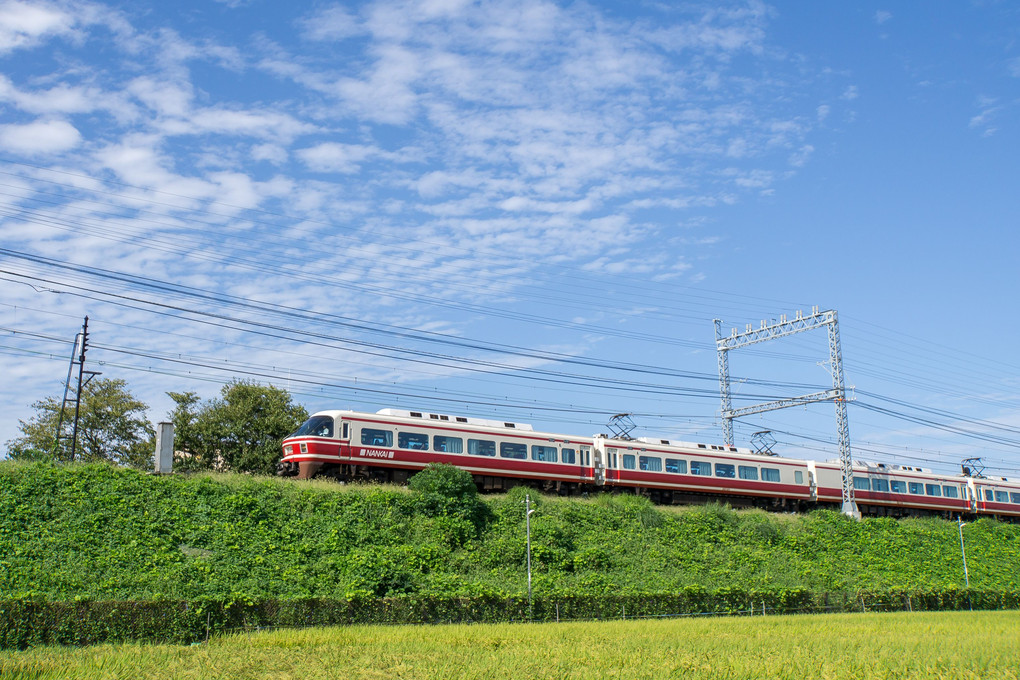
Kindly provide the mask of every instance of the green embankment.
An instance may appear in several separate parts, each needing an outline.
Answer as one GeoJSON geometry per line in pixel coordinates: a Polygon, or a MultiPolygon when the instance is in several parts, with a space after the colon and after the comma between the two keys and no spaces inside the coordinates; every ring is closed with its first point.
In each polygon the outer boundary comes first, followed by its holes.
{"type": "MultiPolygon", "coordinates": [[[[523,489],[483,499],[482,512],[438,514],[416,494],[402,488],[349,486],[230,475],[152,476],[102,465],[63,465],[0,463],[0,599],[76,600],[125,600],[214,598],[339,598],[401,595],[518,596],[526,592],[523,489]]],[[[822,511],[796,516],[732,510],[724,507],[658,508],[640,497],[603,495],[586,501],[531,496],[538,510],[532,517],[534,589],[537,596],[666,593],[685,588],[806,589],[820,593],[964,588],[957,524],[936,519],[850,521],[835,513],[822,511]]],[[[971,586],[977,589],[1004,591],[1020,590],[1020,527],[982,518],[964,527],[971,586]]]]}

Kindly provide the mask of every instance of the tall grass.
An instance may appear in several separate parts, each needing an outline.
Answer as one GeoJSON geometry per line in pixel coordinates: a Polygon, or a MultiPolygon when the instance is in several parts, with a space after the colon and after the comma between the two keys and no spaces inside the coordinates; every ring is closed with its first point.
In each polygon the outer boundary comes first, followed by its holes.
{"type": "Polygon", "coordinates": [[[929,679],[1016,679],[1020,670],[1020,612],[907,613],[579,623],[418,627],[358,627],[269,632],[221,637],[197,646],[106,645],[82,649],[40,648],[18,653],[0,653],[0,677],[15,679],[79,678],[83,680],[118,678],[261,679],[447,679],[620,678],[629,680],[675,678],[712,679],[896,678],[929,679]]]}

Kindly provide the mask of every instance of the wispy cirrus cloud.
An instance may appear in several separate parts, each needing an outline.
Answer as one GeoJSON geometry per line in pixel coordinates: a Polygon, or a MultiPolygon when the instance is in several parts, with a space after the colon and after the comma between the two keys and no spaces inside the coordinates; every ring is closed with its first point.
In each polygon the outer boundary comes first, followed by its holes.
{"type": "MultiPolygon", "coordinates": [[[[258,32],[201,31],[171,14],[97,4],[49,5],[0,36],[0,53],[60,47],[62,63],[8,70],[0,79],[0,100],[17,119],[4,119],[0,138],[25,159],[52,158],[61,171],[18,170],[37,193],[14,192],[5,205],[18,216],[4,230],[13,247],[237,296],[352,316],[369,323],[399,323],[463,334],[499,332],[483,311],[515,303],[530,287],[551,285],[549,296],[562,295],[552,277],[642,275],[661,282],[698,278],[697,251],[715,235],[676,239],[676,229],[702,229],[694,213],[770,190],[785,177],[770,166],[800,167],[810,161],[808,138],[819,117],[815,109],[784,104],[801,85],[794,70],[779,78],[750,78],[735,65],[740,59],[782,70],[783,62],[767,49],[770,10],[758,1],[666,7],[639,16],[540,0],[487,2],[374,0],[359,5],[328,4],[286,13],[286,20],[262,23],[258,32]]],[[[249,351],[250,360],[331,374],[338,364],[393,380],[460,374],[463,367],[410,365],[391,355],[361,356],[335,342],[317,353],[267,344],[249,351]]],[[[201,356],[241,341],[242,332],[211,326],[198,333],[183,320],[167,317],[157,339],[124,330],[121,341],[201,356]]],[[[583,353],[600,340],[594,332],[567,343],[548,334],[528,340],[583,353]]],[[[144,325],[145,313],[91,305],[128,324],[144,325]]],[[[12,302],[31,301],[34,289],[21,287],[12,302]]],[[[216,12],[249,12],[242,2],[216,12]]]]}

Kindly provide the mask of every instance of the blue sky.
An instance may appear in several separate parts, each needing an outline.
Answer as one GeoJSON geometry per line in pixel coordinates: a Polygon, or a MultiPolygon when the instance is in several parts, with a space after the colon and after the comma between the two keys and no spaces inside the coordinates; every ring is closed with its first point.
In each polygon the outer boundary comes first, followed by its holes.
{"type": "MultiPolygon", "coordinates": [[[[341,4],[0,2],[0,442],[14,438],[33,401],[60,393],[74,334],[88,313],[92,332],[91,368],[124,379],[160,421],[171,406],[165,392],[192,390],[211,398],[231,378],[256,379],[289,388],[308,409],[403,407],[531,422],[536,428],[579,434],[600,432],[611,413],[632,412],[640,435],[721,441],[713,318],[738,328],[817,307],[839,311],[855,457],[954,470],[960,458],[978,455],[999,475],[1020,471],[1020,362],[1015,353],[1019,193],[1020,11],[1013,3],[723,3],[377,2],[341,4]]],[[[735,406],[829,387],[824,333],[733,353],[735,406]]],[[[740,446],[757,430],[772,429],[784,454],[821,460],[837,455],[831,403],[743,419],[735,430],[740,446]]]]}

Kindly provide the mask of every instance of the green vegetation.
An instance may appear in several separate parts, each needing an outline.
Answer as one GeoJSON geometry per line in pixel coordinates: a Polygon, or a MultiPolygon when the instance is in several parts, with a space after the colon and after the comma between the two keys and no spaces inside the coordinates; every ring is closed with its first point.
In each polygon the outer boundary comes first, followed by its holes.
{"type": "MultiPolygon", "coordinates": [[[[154,430],[146,418],[147,405],[135,398],[127,389],[125,381],[120,379],[93,379],[83,387],[81,405],[79,410],[78,443],[74,458],[83,461],[107,460],[124,465],[151,468],[154,448],[154,430]]],[[[63,437],[56,447],[55,436],[61,410],[61,400],[55,397],[48,397],[33,404],[35,415],[27,421],[18,421],[22,436],[7,442],[7,454],[13,460],[70,460],[73,411],[66,413],[61,429],[63,437]]]]}
{"type": "Polygon", "coordinates": [[[1017,677],[1017,660],[1020,656],[1020,612],[955,612],[639,621],[585,623],[408,627],[352,627],[288,631],[215,637],[207,644],[193,646],[107,645],[84,648],[38,648],[23,652],[0,652],[0,677],[42,680],[70,677],[91,680],[110,678],[238,678],[309,679],[344,677],[353,680],[376,678],[456,679],[467,678],[510,680],[529,678],[726,679],[881,678],[998,680],[1017,677]]]}
{"type": "MultiPolygon", "coordinates": [[[[220,398],[203,402],[194,392],[168,393],[176,405],[169,417],[175,426],[176,470],[227,470],[271,475],[282,454],[280,442],[307,418],[307,410],[293,402],[287,390],[246,381],[233,381],[223,386],[220,398]]],[[[142,469],[152,469],[155,433],[146,416],[147,405],[132,396],[122,379],[94,379],[83,388],[75,459],[79,461],[106,461],[142,469]]],[[[8,458],[21,461],[69,461],[72,413],[65,413],[60,444],[55,447],[55,436],[62,404],[57,397],[48,397],[33,404],[36,413],[28,421],[18,421],[22,436],[6,442],[8,458]]]]}
{"type": "Polygon", "coordinates": [[[208,469],[229,470],[271,475],[282,454],[280,443],[284,437],[298,428],[308,415],[305,408],[292,402],[291,395],[285,390],[248,381],[233,381],[223,386],[220,397],[203,403],[195,392],[167,393],[176,403],[170,417],[175,429],[176,468],[191,470],[208,469]]]}
{"type": "MultiPolygon", "coordinates": [[[[262,477],[208,474],[154,476],[104,464],[66,465],[0,462],[0,598],[123,600],[218,598],[333,598],[399,596],[519,596],[526,593],[523,488],[480,500],[441,470],[436,479],[422,478],[409,489],[384,486],[346,486],[262,477]]],[[[641,497],[604,495],[585,501],[533,495],[532,552],[535,596],[666,593],[692,588],[713,591],[735,587],[752,590],[805,589],[820,593],[963,588],[963,574],[956,523],[933,519],[851,521],[831,511],[796,516],[732,510],[725,507],[657,508],[641,497]]],[[[964,528],[972,587],[993,591],[1020,591],[1020,527],[981,518],[964,528]]]]}

